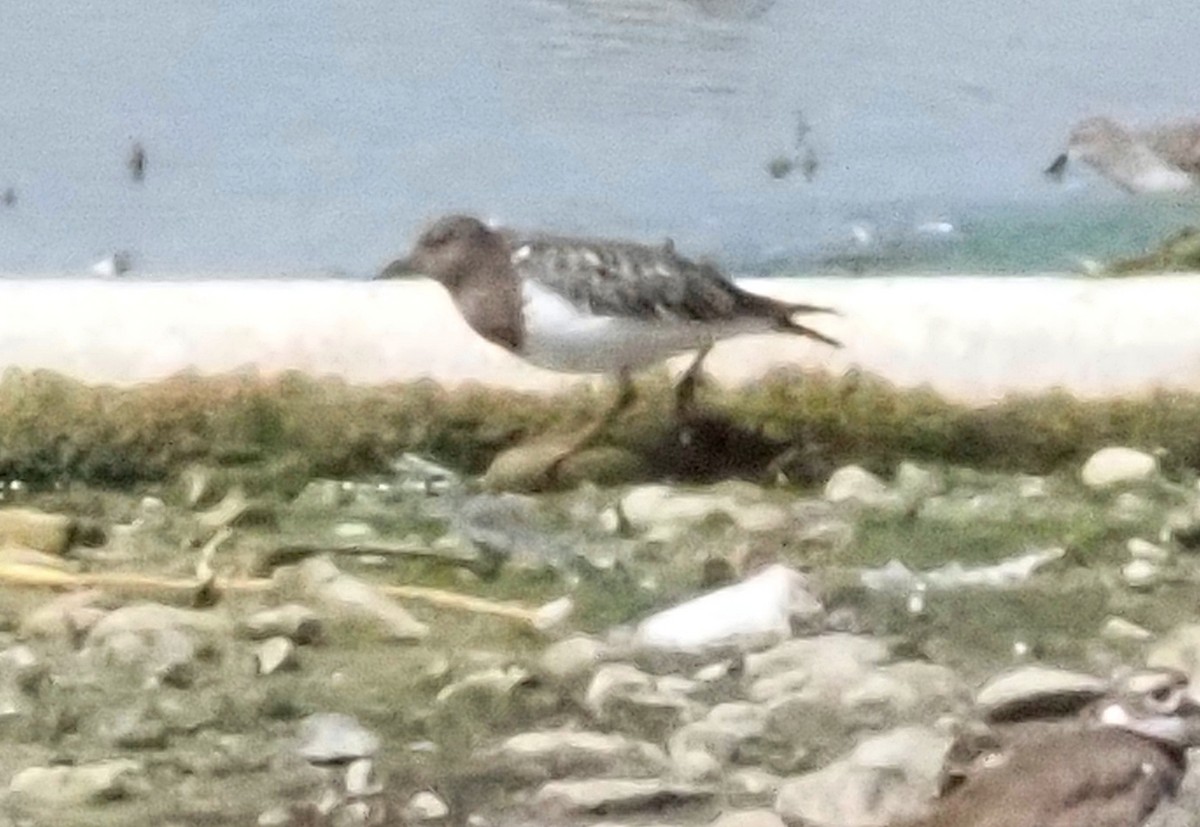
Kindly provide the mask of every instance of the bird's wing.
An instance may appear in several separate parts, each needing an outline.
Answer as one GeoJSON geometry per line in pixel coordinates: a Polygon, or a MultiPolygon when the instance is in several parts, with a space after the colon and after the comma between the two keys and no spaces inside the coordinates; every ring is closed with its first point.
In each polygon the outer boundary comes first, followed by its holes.
{"type": "Polygon", "coordinates": [[[745,313],[744,291],[734,285],[714,266],[695,262],[677,255],[669,243],[659,247],[620,242],[541,237],[512,240],[514,266],[521,278],[532,280],[562,296],[578,307],[600,315],[663,321],[713,321],[732,318],[745,313]]]}
{"type": "Polygon", "coordinates": [[[1136,827],[1177,788],[1183,770],[1156,745],[1120,731],[1088,732],[1064,730],[1058,737],[1013,745],[1007,759],[990,769],[980,769],[970,774],[962,785],[947,796],[922,827],[1136,827]]]}
{"type": "Polygon", "coordinates": [[[1168,163],[1189,174],[1200,175],[1200,122],[1184,122],[1165,126],[1145,133],[1142,137],[1153,152],[1168,163]]]}

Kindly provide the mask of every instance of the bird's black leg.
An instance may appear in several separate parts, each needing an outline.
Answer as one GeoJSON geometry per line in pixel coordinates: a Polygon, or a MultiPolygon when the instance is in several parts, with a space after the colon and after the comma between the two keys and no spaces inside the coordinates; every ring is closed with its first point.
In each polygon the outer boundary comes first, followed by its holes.
{"type": "Polygon", "coordinates": [[[697,385],[702,382],[702,363],[713,347],[711,342],[700,349],[676,386],[675,393],[675,411],[678,419],[685,420],[694,412],[694,398],[697,385]]]}

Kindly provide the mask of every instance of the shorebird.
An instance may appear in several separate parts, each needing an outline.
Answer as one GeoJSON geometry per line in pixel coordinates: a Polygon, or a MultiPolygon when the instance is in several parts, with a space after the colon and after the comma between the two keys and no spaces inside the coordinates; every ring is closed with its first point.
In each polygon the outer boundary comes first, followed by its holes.
{"type": "Polygon", "coordinates": [[[562,372],[616,374],[620,390],[615,403],[598,421],[581,442],[586,445],[636,400],[631,373],[684,351],[699,351],[676,388],[677,412],[689,405],[703,359],[715,341],[743,333],[779,331],[805,336],[833,347],[841,346],[838,341],[792,319],[796,314],[831,313],[831,308],[779,301],[741,289],[712,264],[693,261],[677,254],[671,241],[657,247],[621,241],[520,234],[492,228],[475,217],[452,214],[434,221],[420,236],[409,255],[388,265],[377,278],[428,275],[446,288],[463,318],[478,335],[535,365],[562,372]]]}
{"type": "Polygon", "coordinates": [[[1045,171],[1048,176],[1060,181],[1070,161],[1078,160],[1086,163],[1115,184],[1130,193],[1181,191],[1194,187],[1200,179],[1200,121],[1179,121],[1141,130],[1129,130],[1107,117],[1092,117],[1076,124],[1069,135],[1067,151],[1059,155],[1045,171]]]}
{"type": "Polygon", "coordinates": [[[1136,827],[1177,792],[1187,768],[1186,750],[1200,744],[1200,705],[1190,696],[1186,677],[1172,670],[1149,670],[1128,675],[1110,692],[1091,702],[1080,713],[1056,720],[1025,720],[996,724],[951,747],[950,758],[957,764],[931,816],[910,827],[1136,827]]]}
{"type": "Polygon", "coordinates": [[[136,182],[140,182],[144,179],[145,171],[147,164],[147,156],[143,146],[139,142],[135,142],[132,146],[127,163],[132,179],[136,182]]]}

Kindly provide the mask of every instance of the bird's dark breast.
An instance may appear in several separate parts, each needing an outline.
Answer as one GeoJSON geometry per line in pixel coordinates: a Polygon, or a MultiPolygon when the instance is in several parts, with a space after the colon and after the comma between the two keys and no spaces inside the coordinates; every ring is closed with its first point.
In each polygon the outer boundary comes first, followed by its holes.
{"type": "Polygon", "coordinates": [[[524,330],[519,283],[503,282],[464,289],[454,294],[454,300],[463,318],[476,333],[491,342],[514,352],[519,352],[524,344],[524,330]]]}

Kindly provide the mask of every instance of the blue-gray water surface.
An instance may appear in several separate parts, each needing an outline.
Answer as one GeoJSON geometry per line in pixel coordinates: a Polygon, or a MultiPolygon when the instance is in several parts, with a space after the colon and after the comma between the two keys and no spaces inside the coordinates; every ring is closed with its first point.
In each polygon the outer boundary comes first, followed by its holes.
{"type": "Polygon", "coordinates": [[[1079,260],[1137,251],[1181,225],[1200,221],[1197,197],[1131,198],[1084,172],[1057,187],[1041,175],[1075,119],[1100,112],[1139,123],[1195,115],[1200,5],[1191,0],[993,0],[989,3],[906,0],[817,3],[798,0],[460,0],[450,3],[399,3],[385,0],[144,3],[52,1],[46,4],[6,2],[0,56],[0,190],[12,186],[17,203],[0,207],[0,272],[80,271],[116,249],[130,249],[141,272],[367,275],[404,248],[426,218],[448,210],[467,210],[516,226],[659,240],[670,235],[679,248],[749,271],[903,269],[1021,271],[1074,268],[1079,260]],[[125,163],[134,140],[147,147],[146,180],[133,183],[125,163]]]}

